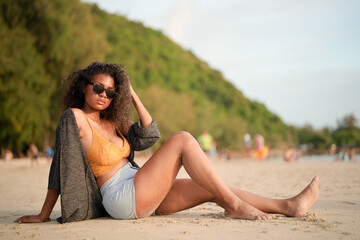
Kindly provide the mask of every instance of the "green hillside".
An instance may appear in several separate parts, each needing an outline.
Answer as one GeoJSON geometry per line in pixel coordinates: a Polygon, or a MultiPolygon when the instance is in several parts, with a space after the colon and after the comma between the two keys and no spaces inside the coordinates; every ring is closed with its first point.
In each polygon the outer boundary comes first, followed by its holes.
{"type": "Polygon", "coordinates": [[[54,133],[60,114],[61,80],[72,71],[86,66],[93,61],[107,61],[125,64],[133,85],[146,106],[157,121],[161,132],[163,141],[176,131],[186,130],[197,136],[205,129],[209,131],[217,141],[218,147],[237,150],[241,149],[243,135],[247,132],[254,134],[258,132],[264,134],[267,144],[274,146],[287,141],[289,128],[279,117],[267,110],[264,105],[248,99],[230,83],[226,81],[220,72],[210,68],[207,63],[200,60],[192,53],[183,49],[160,32],[145,27],[140,23],[129,21],[125,17],[107,13],[96,6],[72,0],[16,0],[10,1],[0,0],[0,126],[0,146],[21,149],[31,142],[42,143],[44,139],[53,140],[54,133]]]}

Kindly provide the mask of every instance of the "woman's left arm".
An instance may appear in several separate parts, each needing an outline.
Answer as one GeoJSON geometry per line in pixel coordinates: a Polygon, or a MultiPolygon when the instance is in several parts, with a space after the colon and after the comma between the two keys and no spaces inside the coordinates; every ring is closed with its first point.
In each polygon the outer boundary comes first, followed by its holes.
{"type": "Polygon", "coordinates": [[[132,147],[134,151],[141,151],[151,147],[160,139],[160,133],[156,123],[151,116],[142,103],[130,84],[130,91],[134,107],[135,107],[139,117],[140,121],[136,123],[132,124],[129,122],[130,126],[128,131],[127,138],[132,147]]]}
{"type": "Polygon", "coordinates": [[[133,104],[139,116],[141,122],[141,126],[144,128],[148,128],[152,122],[152,118],[151,116],[133,89],[130,82],[130,91],[133,104]]]}

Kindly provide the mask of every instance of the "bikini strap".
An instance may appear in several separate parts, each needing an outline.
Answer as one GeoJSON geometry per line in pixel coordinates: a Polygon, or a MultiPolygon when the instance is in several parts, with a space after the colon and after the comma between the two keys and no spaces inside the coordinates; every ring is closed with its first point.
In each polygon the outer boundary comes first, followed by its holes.
{"type": "MultiPolygon", "coordinates": [[[[119,131],[117,127],[114,123],[114,122],[111,121],[111,122],[115,128],[116,130],[120,135],[123,139],[124,141],[125,138],[120,131],[119,131]]],[[[86,114],[82,111],[86,118],[93,132],[97,132],[95,131],[94,130],[89,120],[89,119],[86,114]]]]}
{"type": "Polygon", "coordinates": [[[124,137],[117,127],[113,121],[111,121],[111,122],[115,128],[116,130],[120,135],[124,140],[124,137]]]}
{"type": "Polygon", "coordinates": [[[86,114],[82,111],[86,118],[92,130],[93,132],[94,130],[86,114]]]}

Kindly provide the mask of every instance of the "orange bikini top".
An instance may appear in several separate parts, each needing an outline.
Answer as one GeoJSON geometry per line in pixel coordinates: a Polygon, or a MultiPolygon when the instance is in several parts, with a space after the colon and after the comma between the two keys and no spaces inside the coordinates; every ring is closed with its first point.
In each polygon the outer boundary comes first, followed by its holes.
{"type": "Polygon", "coordinates": [[[92,142],[91,146],[89,150],[86,154],[87,159],[95,177],[100,176],[112,168],[124,159],[128,157],[130,153],[130,146],[127,140],[123,136],[114,124],[115,129],[123,139],[123,145],[124,146],[120,147],[104,138],[95,131],[90,123],[88,118],[85,114],[87,120],[92,130],[92,142]]]}

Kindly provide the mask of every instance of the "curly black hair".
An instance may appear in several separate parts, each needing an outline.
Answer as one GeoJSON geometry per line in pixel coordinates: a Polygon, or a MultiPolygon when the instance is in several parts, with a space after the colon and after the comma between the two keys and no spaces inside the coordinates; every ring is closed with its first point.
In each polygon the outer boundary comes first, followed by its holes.
{"type": "Polygon", "coordinates": [[[122,64],[94,62],[87,67],[74,72],[64,79],[63,84],[62,106],[64,110],[71,108],[77,108],[81,109],[84,105],[85,97],[82,91],[83,87],[90,81],[92,81],[95,75],[100,74],[105,74],[110,76],[114,79],[115,85],[115,90],[117,93],[108,107],[100,112],[100,118],[109,120],[115,123],[119,129],[123,134],[126,133],[126,128],[130,118],[131,106],[131,99],[129,87],[129,78],[122,64]]]}

